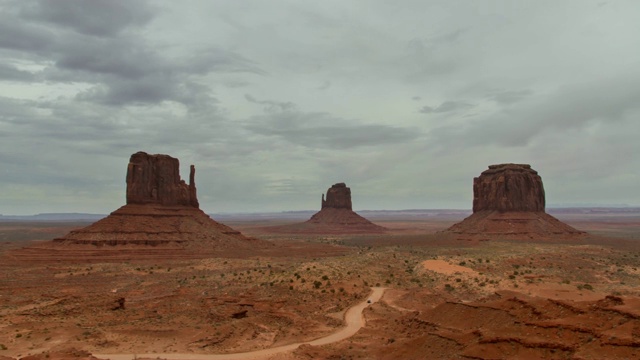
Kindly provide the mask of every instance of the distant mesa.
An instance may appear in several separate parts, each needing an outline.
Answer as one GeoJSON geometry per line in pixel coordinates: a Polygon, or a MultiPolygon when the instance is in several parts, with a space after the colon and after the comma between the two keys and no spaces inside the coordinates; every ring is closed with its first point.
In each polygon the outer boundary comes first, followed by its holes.
{"type": "Polygon", "coordinates": [[[204,257],[219,252],[228,252],[257,249],[272,246],[270,242],[246,237],[239,232],[212,219],[200,209],[196,193],[195,179],[195,167],[191,165],[188,185],[179,176],[179,160],[163,154],[151,155],[140,151],[131,156],[127,169],[126,185],[126,204],[109,215],[87,227],[72,231],[63,237],[19,251],[16,255],[35,260],[40,256],[44,258],[52,254],[49,250],[55,250],[55,256],[62,258],[84,256],[95,258],[127,258],[164,257],[172,259],[182,258],[204,257]]]}
{"type": "Polygon", "coordinates": [[[345,209],[352,210],[351,194],[351,190],[347,187],[345,183],[337,183],[327,190],[326,197],[326,201],[324,193],[322,196],[321,206],[321,210],[327,208],[345,209]]]}
{"type": "Polygon", "coordinates": [[[490,239],[494,238],[509,239],[538,239],[567,237],[571,238],[586,234],[562,222],[545,212],[545,195],[542,180],[536,171],[526,164],[501,164],[492,165],[473,180],[473,214],[462,221],[450,227],[445,232],[456,234],[459,238],[478,239],[490,239]]]}
{"type": "Polygon", "coordinates": [[[296,224],[264,228],[264,230],[272,232],[295,233],[331,234],[366,233],[382,233],[388,229],[373,223],[352,210],[351,189],[344,183],[338,183],[333,185],[327,190],[326,195],[322,194],[321,206],[321,210],[313,215],[308,221],[296,224]]]}

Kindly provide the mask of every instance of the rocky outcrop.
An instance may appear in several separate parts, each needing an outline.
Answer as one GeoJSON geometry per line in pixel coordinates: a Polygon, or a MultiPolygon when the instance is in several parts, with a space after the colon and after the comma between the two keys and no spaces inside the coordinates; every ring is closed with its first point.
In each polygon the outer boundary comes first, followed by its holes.
{"type": "Polygon", "coordinates": [[[536,171],[526,164],[500,164],[491,166],[478,177],[473,179],[473,214],[462,221],[448,228],[444,233],[454,233],[459,239],[476,240],[504,239],[525,240],[536,240],[566,238],[572,238],[585,234],[564,223],[545,212],[545,195],[542,180],[536,171]]]}
{"type": "Polygon", "coordinates": [[[144,152],[137,152],[131,156],[128,166],[126,182],[127,186],[126,195],[127,204],[150,204],[191,206],[198,208],[199,204],[196,196],[195,177],[195,166],[191,165],[188,186],[179,176],[179,160],[170,156],[161,154],[151,155],[144,152]]]}
{"type": "Polygon", "coordinates": [[[493,210],[502,212],[515,211],[545,211],[545,194],[541,178],[535,170],[531,169],[531,165],[521,164],[501,164],[499,165],[490,165],[488,170],[486,170],[473,180],[473,190],[474,194],[473,205],[473,212],[488,210],[493,210]]]}
{"type": "Polygon", "coordinates": [[[351,194],[351,190],[347,187],[345,183],[338,183],[331,186],[327,191],[326,196],[326,201],[324,194],[322,196],[321,209],[330,208],[345,209],[352,210],[351,194]]]}

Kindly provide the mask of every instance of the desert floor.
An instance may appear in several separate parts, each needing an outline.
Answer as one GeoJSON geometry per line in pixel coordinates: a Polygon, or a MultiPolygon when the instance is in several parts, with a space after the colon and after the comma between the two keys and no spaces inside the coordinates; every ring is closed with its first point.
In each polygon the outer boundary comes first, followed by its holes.
{"type": "Polygon", "coordinates": [[[78,260],[61,262],[11,258],[12,250],[53,238],[85,224],[65,223],[0,222],[0,358],[90,358],[91,354],[216,354],[247,352],[298,343],[308,343],[341,330],[346,310],[366,300],[375,286],[388,288],[380,300],[363,310],[366,325],[352,337],[326,345],[308,344],[274,355],[272,359],[359,359],[432,358],[436,359],[565,358],[593,359],[610,358],[640,358],[640,213],[580,212],[553,215],[590,235],[578,240],[518,241],[495,240],[476,242],[453,240],[437,232],[462,219],[460,214],[402,216],[379,214],[368,219],[391,230],[386,234],[364,235],[288,235],[262,232],[261,227],[296,222],[285,219],[226,219],[221,221],[249,235],[273,241],[278,251],[194,260],[130,261],[116,263],[78,260]]]}

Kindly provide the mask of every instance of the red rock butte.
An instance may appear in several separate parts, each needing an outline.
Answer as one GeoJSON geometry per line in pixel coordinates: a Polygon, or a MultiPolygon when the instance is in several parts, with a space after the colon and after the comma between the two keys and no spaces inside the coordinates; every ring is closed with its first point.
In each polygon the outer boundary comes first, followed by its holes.
{"type": "Polygon", "coordinates": [[[545,212],[545,195],[542,180],[536,171],[526,164],[501,164],[492,165],[473,180],[473,214],[462,221],[450,227],[445,232],[456,234],[460,239],[478,239],[482,240],[497,239],[547,239],[574,238],[586,234],[562,222],[545,212]]]}
{"type": "Polygon", "coordinates": [[[84,228],[72,231],[63,237],[20,250],[13,256],[30,260],[47,259],[54,257],[58,260],[73,259],[112,259],[165,258],[169,259],[206,257],[216,253],[229,253],[255,250],[272,246],[270,242],[246,237],[239,232],[212,219],[200,209],[196,194],[195,179],[195,167],[191,164],[189,184],[180,179],[178,159],[165,155],[151,155],[140,151],[131,156],[127,169],[126,185],[126,204],[106,217],[84,228]]]}
{"type": "Polygon", "coordinates": [[[351,191],[349,187],[344,183],[338,183],[331,186],[326,193],[326,200],[324,194],[322,195],[321,206],[321,210],[313,215],[308,221],[301,223],[289,225],[272,227],[263,229],[270,232],[295,233],[332,234],[367,233],[381,233],[386,231],[386,228],[375,224],[358,214],[352,210],[351,191]]]}

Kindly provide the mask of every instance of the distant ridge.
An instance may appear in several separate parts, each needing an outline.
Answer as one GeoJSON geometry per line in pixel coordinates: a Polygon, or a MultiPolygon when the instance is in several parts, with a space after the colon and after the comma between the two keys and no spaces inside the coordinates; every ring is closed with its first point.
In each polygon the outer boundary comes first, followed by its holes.
{"type": "MultiPolygon", "coordinates": [[[[0,214],[0,221],[96,221],[108,216],[108,214],[101,214],[72,212],[73,213],[42,213],[31,215],[6,215],[0,214]]],[[[306,219],[318,211],[314,210],[298,210],[296,211],[281,211],[251,212],[207,213],[210,217],[222,219],[245,219],[276,218],[291,219],[295,218],[306,219]]],[[[640,207],[631,206],[627,207],[607,206],[595,206],[591,207],[583,206],[576,206],[574,207],[547,207],[546,212],[550,214],[635,214],[640,213],[640,207]]],[[[433,216],[447,214],[471,214],[471,209],[423,209],[377,210],[359,210],[358,213],[367,214],[374,217],[378,216],[429,215],[433,216]]]]}
{"type": "Polygon", "coordinates": [[[0,215],[0,221],[86,221],[96,221],[108,216],[105,214],[81,213],[39,213],[41,214],[27,215],[0,215]]]}

